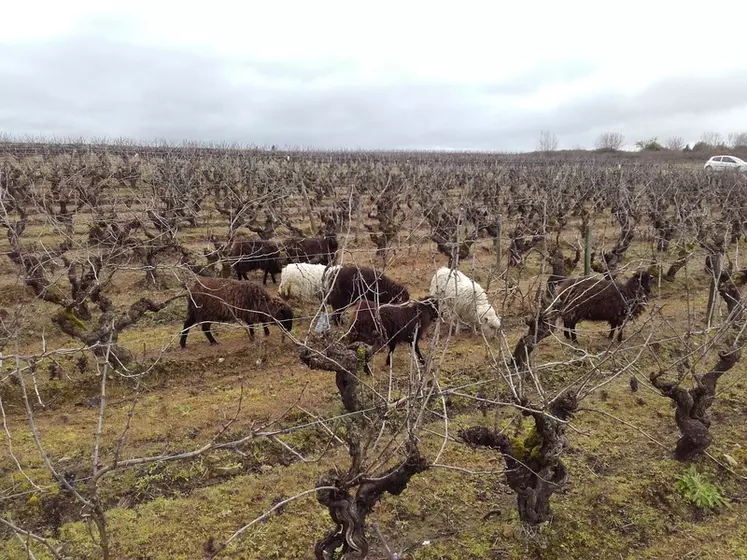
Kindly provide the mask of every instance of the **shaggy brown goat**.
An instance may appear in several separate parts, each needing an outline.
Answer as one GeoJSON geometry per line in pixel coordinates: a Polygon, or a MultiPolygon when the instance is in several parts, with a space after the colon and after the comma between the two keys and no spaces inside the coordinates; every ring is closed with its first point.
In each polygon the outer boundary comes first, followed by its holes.
{"type": "Polygon", "coordinates": [[[574,278],[566,279],[556,286],[555,291],[557,298],[554,304],[563,320],[565,337],[577,342],[575,327],[579,321],[607,321],[610,325],[609,339],[613,339],[615,330],[619,328],[617,340],[622,342],[624,324],[629,320],[641,314],[645,308],[653,280],[652,275],[646,270],[636,272],[625,284],[605,279],[583,278],[585,279],[574,278]]]}
{"type": "Polygon", "coordinates": [[[395,282],[380,272],[370,268],[346,265],[336,270],[326,273],[323,281],[328,303],[333,309],[332,320],[339,326],[342,322],[342,313],[349,306],[364,299],[368,299],[379,303],[406,303],[410,298],[407,288],[395,282]]]}
{"type": "Polygon", "coordinates": [[[189,329],[199,322],[203,331],[211,344],[218,344],[210,330],[212,322],[231,322],[242,321],[248,325],[251,338],[254,338],[255,325],[262,325],[265,337],[271,334],[267,324],[276,320],[285,331],[290,332],[293,324],[293,313],[291,308],[283,301],[270,295],[258,284],[230,279],[205,277],[195,282],[190,291],[187,315],[180,338],[180,347],[185,347],[189,329]]]}
{"type": "Polygon", "coordinates": [[[347,339],[352,342],[363,342],[372,346],[375,350],[388,345],[387,366],[391,365],[391,357],[397,345],[401,343],[414,344],[414,350],[420,362],[424,364],[424,359],[420,351],[418,343],[423,334],[438,316],[438,303],[436,298],[428,297],[421,300],[411,301],[404,304],[386,304],[379,306],[374,302],[366,299],[358,304],[353,322],[347,339]]]}
{"type": "Polygon", "coordinates": [[[335,234],[322,237],[304,238],[293,238],[286,241],[283,246],[291,262],[300,263],[322,264],[326,265],[333,264],[336,260],[336,256],[339,245],[335,234]]]}
{"type": "Polygon", "coordinates": [[[275,274],[281,273],[283,266],[287,265],[286,259],[282,256],[279,247],[272,242],[261,240],[243,239],[234,241],[230,250],[230,257],[234,261],[232,265],[238,280],[248,280],[247,272],[258,270],[264,270],[263,284],[267,285],[267,276],[270,275],[274,285],[276,283],[275,274]]]}

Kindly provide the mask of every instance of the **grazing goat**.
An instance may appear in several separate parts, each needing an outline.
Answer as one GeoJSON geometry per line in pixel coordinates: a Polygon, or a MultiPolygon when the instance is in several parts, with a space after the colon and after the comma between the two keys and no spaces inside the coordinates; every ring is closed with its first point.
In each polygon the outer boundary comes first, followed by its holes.
{"type": "Polygon", "coordinates": [[[276,283],[275,274],[280,274],[286,259],[282,256],[279,247],[271,242],[262,240],[242,239],[234,242],[230,249],[230,256],[233,261],[232,265],[238,280],[248,280],[247,272],[258,270],[264,270],[263,284],[267,285],[267,276],[270,275],[274,285],[276,283]]]}
{"type": "Polygon", "coordinates": [[[497,315],[490,303],[484,290],[480,285],[459,271],[441,267],[435,272],[430,285],[430,295],[437,298],[442,316],[446,322],[454,325],[457,333],[459,332],[462,324],[472,327],[473,331],[487,329],[489,336],[497,336],[501,326],[501,317],[497,315]]]}
{"type": "Polygon", "coordinates": [[[372,346],[375,350],[388,345],[387,366],[391,365],[391,357],[397,345],[401,343],[414,344],[414,350],[420,362],[425,363],[418,344],[423,334],[438,316],[438,304],[435,298],[429,297],[421,300],[411,301],[404,304],[385,304],[378,307],[375,302],[365,299],[358,304],[353,322],[347,337],[350,342],[363,342],[372,346]]]}
{"type": "Polygon", "coordinates": [[[559,313],[563,320],[565,337],[577,342],[575,327],[579,321],[607,321],[610,326],[609,339],[613,339],[615,330],[619,329],[617,339],[622,342],[624,325],[627,321],[640,315],[644,310],[651,291],[653,276],[646,270],[636,272],[625,284],[607,279],[583,278],[569,278],[559,283],[554,292],[558,295],[552,305],[559,313]]]}
{"type": "Polygon", "coordinates": [[[325,271],[323,282],[328,304],[333,308],[332,319],[339,326],[342,322],[342,314],[345,309],[356,302],[367,298],[378,303],[406,303],[410,298],[407,288],[397,283],[380,272],[370,268],[351,265],[345,265],[333,270],[325,271]]]}
{"type": "Polygon", "coordinates": [[[273,297],[261,286],[252,282],[243,282],[231,279],[205,277],[197,281],[191,288],[186,319],[181,333],[180,346],[185,347],[189,329],[199,322],[203,331],[211,344],[218,344],[210,330],[212,322],[231,322],[242,321],[248,325],[251,338],[254,338],[255,325],[263,325],[264,336],[269,336],[270,332],[267,324],[276,320],[285,331],[290,332],[293,325],[293,311],[287,304],[278,298],[273,297]]]}
{"type": "Polygon", "coordinates": [[[286,241],[283,245],[285,251],[292,262],[329,265],[335,262],[338,248],[339,247],[336,235],[333,234],[322,237],[304,238],[293,238],[286,241]]]}
{"type": "Polygon", "coordinates": [[[323,276],[327,270],[332,271],[340,267],[336,265],[328,267],[322,264],[296,263],[291,263],[284,267],[281,274],[281,281],[278,290],[278,295],[284,299],[291,298],[297,298],[302,300],[321,301],[324,294],[323,281],[323,276]]]}

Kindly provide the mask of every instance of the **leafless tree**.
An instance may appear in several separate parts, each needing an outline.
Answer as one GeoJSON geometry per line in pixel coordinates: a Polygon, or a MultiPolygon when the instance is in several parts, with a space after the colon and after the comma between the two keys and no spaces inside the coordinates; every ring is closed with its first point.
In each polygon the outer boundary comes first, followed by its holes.
{"type": "Polygon", "coordinates": [[[701,136],[700,142],[712,148],[718,148],[724,146],[724,141],[723,137],[720,133],[712,131],[707,131],[709,132],[704,132],[701,136]]]}
{"type": "Polygon", "coordinates": [[[555,133],[547,130],[542,130],[539,135],[536,146],[537,151],[542,152],[549,152],[557,150],[559,144],[558,139],[555,133]]]}
{"type": "Polygon", "coordinates": [[[622,133],[616,132],[605,132],[599,135],[595,143],[596,149],[602,151],[617,151],[624,145],[625,137],[622,133]]]}
{"type": "Polygon", "coordinates": [[[743,132],[739,133],[730,133],[728,136],[727,144],[730,148],[735,149],[747,149],[747,132],[743,132]]]}
{"type": "Polygon", "coordinates": [[[675,151],[681,151],[685,147],[685,143],[684,139],[680,136],[671,136],[666,139],[665,146],[668,150],[675,151]]]}

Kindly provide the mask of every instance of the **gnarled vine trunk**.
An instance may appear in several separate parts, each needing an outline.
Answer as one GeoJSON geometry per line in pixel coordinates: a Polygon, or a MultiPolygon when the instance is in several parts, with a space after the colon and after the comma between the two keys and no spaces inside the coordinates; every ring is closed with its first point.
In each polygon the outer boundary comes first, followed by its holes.
{"type": "Polygon", "coordinates": [[[428,469],[429,465],[427,461],[420,453],[415,442],[408,442],[406,461],[372,478],[360,478],[356,466],[360,457],[358,446],[353,438],[349,438],[350,451],[353,458],[353,468],[344,476],[340,478],[333,471],[321,478],[318,483],[317,500],[328,509],[335,528],[318,541],[315,547],[315,555],[318,560],[332,560],[337,557],[343,560],[364,560],[368,553],[368,543],[365,533],[365,521],[367,515],[384,494],[399,495],[404,491],[412,477],[428,469]],[[354,496],[350,491],[356,484],[358,488],[354,496]],[[326,488],[331,486],[336,488],[333,490],[326,488]],[[340,556],[335,555],[340,548],[340,556]]]}
{"type": "Polygon", "coordinates": [[[372,348],[361,342],[356,342],[346,346],[341,343],[322,338],[325,343],[324,351],[315,350],[305,345],[300,352],[300,360],[310,368],[332,371],[336,372],[336,383],[343,405],[348,412],[355,412],[361,409],[357,393],[357,372],[364,371],[370,375],[368,362],[372,355],[372,348]]]}
{"type": "MultiPolygon", "coordinates": [[[[734,367],[741,357],[741,348],[733,346],[719,353],[719,359],[712,370],[702,375],[694,375],[694,386],[689,390],[680,386],[681,380],[674,382],[660,379],[664,372],[654,372],[650,376],[651,383],[663,394],[673,400],[676,408],[675,419],[681,435],[675,447],[674,457],[681,461],[689,461],[704,452],[710,445],[713,439],[709,429],[711,424],[708,411],[714,400],[718,379],[725,373],[734,367]]],[[[727,272],[719,278],[718,291],[727,304],[729,317],[737,328],[742,322],[744,310],[739,291],[727,272]]]]}
{"type": "Polygon", "coordinates": [[[528,333],[519,340],[516,345],[512,356],[513,360],[513,365],[517,372],[521,372],[525,370],[529,363],[531,354],[541,340],[550,336],[553,324],[557,319],[557,312],[552,312],[548,314],[543,313],[527,318],[525,322],[528,327],[528,333]]]}
{"type": "Polygon", "coordinates": [[[551,516],[550,500],[553,494],[564,487],[570,474],[561,459],[567,444],[565,434],[566,420],[570,419],[577,408],[577,400],[575,394],[567,392],[557,399],[550,409],[550,414],[540,411],[530,411],[525,413],[533,417],[535,425],[529,436],[520,442],[512,443],[506,434],[480,426],[471,427],[459,432],[460,437],[469,445],[499,450],[503,455],[506,465],[506,474],[508,485],[517,494],[518,512],[522,522],[533,526],[549,520],[551,516]]]}

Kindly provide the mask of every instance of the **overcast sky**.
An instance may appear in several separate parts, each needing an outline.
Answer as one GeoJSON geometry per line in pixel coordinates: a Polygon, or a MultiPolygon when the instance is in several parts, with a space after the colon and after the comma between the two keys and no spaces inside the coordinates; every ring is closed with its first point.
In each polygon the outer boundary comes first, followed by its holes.
{"type": "Polygon", "coordinates": [[[0,131],[22,137],[27,135],[183,140],[323,148],[532,150],[541,129],[555,132],[562,148],[591,147],[601,131],[623,132],[629,145],[645,137],[679,135],[692,143],[705,131],[730,132],[747,131],[747,9],[734,0],[711,4],[651,0],[607,3],[574,1],[519,2],[349,1],[176,2],[131,0],[112,6],[100,0],[6,2],[0,26],[0,131]]]}

